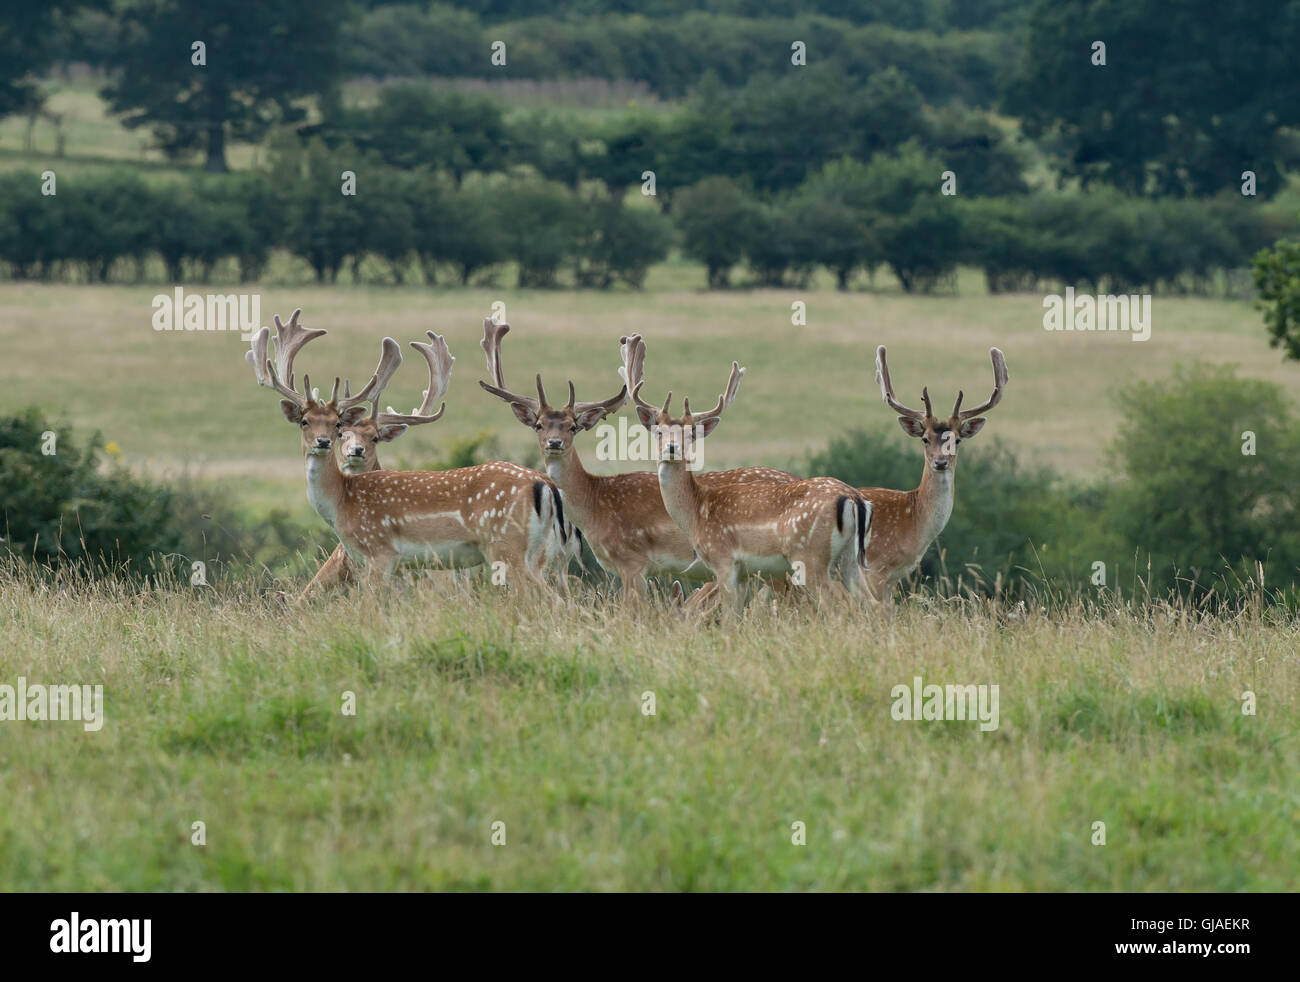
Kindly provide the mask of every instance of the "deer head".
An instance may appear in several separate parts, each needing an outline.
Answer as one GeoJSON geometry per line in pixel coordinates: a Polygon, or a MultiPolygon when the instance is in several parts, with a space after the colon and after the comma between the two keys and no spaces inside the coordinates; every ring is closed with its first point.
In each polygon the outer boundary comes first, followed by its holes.
{"type": "Polygon", "coordinates": [[[381,357],[375,373],[363,389],[354,396],[347,392],[339,399],[340,379],[336,377],[328,400],[322,399],[319,391],[311,386],[309,376],[304,374],[302,392],[297,391],[294,382],[294,361],[306,343],[327,334],[323,329],[306,329],[300,325],[301,307],[294,310],[286,326],[276,314],[274,321],[276,329],[275,360],[269,359],[270,330],[264,326],[255,336],[246,358],[253,366],[259,385],[269,386],[282,395],[281,410],[287,420],[300,428],[304,453],[314,456],[328,455],[342,426],[352,424],[365,413],[363,402],[377,397],[402,361],[396,341],[386,337],[381,344],[381,357]]]}
{"type": "Polygon", "coordinates": [[[443,337],[427,331],[429,342],[411,342],[411,346],[425,358],[429,373],[429,387],[424,391],[422,404],[409,414],[397,414],[390,406],[386,412],[378,412],[380,398],[402,361],[400,350],[393,340],[385,337],[379,365],[370,385],[355,397],[350,397],[346,381],[344,400],[348,405],[340,413],[338,429],[340,457],[343,468],[349,473],[363,472],[379,468],[376,450],[379,443],[392,441],[403,434],[410,426],[437,421],[445,411],[445,402],[436,414],[429,412],[433,404],[442,400],[448,387],[454,359],[443,337]],[[361,401],[370,401],[369,411],[358,405],[361,401]]]}
{"type": "Polygon", "coordinates": [[[981,414],[995,407],[1001,400],[1005,384],[1009,377],[1003,353],[996,347],[990,349],[995,384],[993,394],[986,402],[972,409],[962,411],[963,392],[959,391],[952,413],[945,419],[934,417],[927,387],[922,390],[924,412],[907,408],[895,398],[887,363],[885,346],[878,346],[876,360],[876,377],[885,402],[899,414],[899,423],[909,436],[920,438],[924,445],[927,467],[941,473],[955,467],[958,444],[964,439],[969,439],[979,432],[987,421],[981,414]]]}
{"type": "Polygon", "coordinates": [[[618,393],[607,399],[595,402],[576,402],[574,382],[568,381],[568,402],[558,407],[549,404],[540,373],[536,377],[537,398],[514,393],[506,388],[500,354],[501,342],[510,329],[509,325],[485,318],[482,345],[487,358],[487,370],[493,381],[479,383],[484,390],[508,402],[518,421],[536,431],[540,450],[546,459],[561,459],[571,450],[574,438],[579,432],[591,429],[608,415],[616,411],[627,401],[628,381],[633,373],[639,373],[644,356],[644,344],[638,334],[620,339],[623,363],[619,371],[625,383],[618,393]]]}
{"type": "Polygon", "coordinates": [[[725,391],[719,395],[717,404],[706,412],[695,414],[691,412],[688,399],[683,400],[683,416],[675,417],[668,412],[673,394],[669,391],[662,407],[656,407],[642,400],[639,394],[644,379],[636,379],[632,394],[640,422],[649,429],[655,444],[655,458],[661,462],[685,461],[691,470],[700,466],[701,458],[697,445],[715,429],[726,406],[733,402],[745,370],[734,361],[725,391]]]}

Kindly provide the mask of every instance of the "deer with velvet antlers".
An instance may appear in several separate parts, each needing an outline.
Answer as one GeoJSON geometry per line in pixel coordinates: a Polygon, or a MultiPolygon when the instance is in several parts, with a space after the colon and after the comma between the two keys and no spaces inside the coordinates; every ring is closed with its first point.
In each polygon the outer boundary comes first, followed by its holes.
{"type": "MultiPolygon", "coordinates": [[[[641,382],[646,347],[640,335],[620,338],[622,388],[611,397],[595,402],[576,402],[574,383],[568,382],[568,402],[557,407],[549,403],[540,374],[536,375],[537,398],[510,391],[505,384],[500,345],[511,327],[485,317],[482,343],[491,382],[479,382],[483,389],[508,403],[520,423],[535,431],[550,476],[562,492],[568,513],[587,541],[602,568],[619,576],[626,599],[644,593],[648,575],[663,575],[706,581],[712,573],[697,559],[688,535],[666,512],[657,477],[653,472],[631,472],[614,475],[595,475],[586,470],[573,443],[578,433],[591,429],[627,402],[629,388],[641,382]]],[[[782,482],[799,480],[792,474],[768,468],[748,468],[698,475],[695,479],[703,488],[753,482],[782,482]]]]}
{"type": "Polygon", "coordinates": [[[925,459],[920,485],[909,492],[871,487],[857,489],[874,507],[873,533],[868,549],[868,584],[875,598],[885,600],[896,583],[916,567],[929,547],[946,526],[953,508],[957,445],[977,434],[987,421],[982,415],[998,405],[1009,377],[1004,354],[996,347],[990,349],[995,390],[984,404],[962,411],[963,394],[960,390],[951,414],[943,420],[934,416],[927,387],[922,388],[923,411],[911,409],[896,400],[883,345],[876,354],[876,377],[885,403],[899,414],[898,419],[905,433],[922,441],[925,459]]]}
{"type": "Polygon", "coordinates": [[[705,485],[689,469],[698,442],[714,431],[726,407],[734,401],[744,370],[734,361],[728,383],[713,409],[694,415],[685,399],[683,416],[670,415],[671,391],[660,408],[640,398],[641,380],[631,390],[640,422],[650,430],[657,451],[659,488],[666,512],[688,536],[693,550],[714,573],[719,587],[739,605],[741,580],[756,574],[783,576],[801,571],[810,595],[820,603],[832,595],[836,578],[855,596],[865,597],[864,562],[872,525],[872,508],[855,489],[834,478],[815,478],[778,483],[759,481],[742,484],[705,485]]]}
{"type": "Polygon", "coordinates": [[[421,405],[409,414],[368,412],[363,404],[378,397],[401,362],[400,351],[392,338],[384,338],[379,366],[361,392],[340,396],[337,376],[330,398],[324,401],[305,375],[302,393],[294,385],[294,360],[304,345],[327,332],[305,329],[299,324],[300,310],[295,310],[287,326],[275,317],[277,337],[275,363],[268,358],[269,329],[263,328],[255,338],[247,359],[253,364],[260,385],[268,385],[284,397],[280,407],[285,418],[300,428],[306,467],[308,501],[338,536],[349,561],[371,581],[389,575],[401,559],[425,560],[456,569],[504,562],[509,583],[544,583],[544,572],[565,550],[562,508],[558,491],[545,476],[510,463],[498,462],[447,471],[381,471],[373,454],[359,453],[352,442],[340,466],[333,449],[343,430],[352,430],[369,416],[374,419],[376,445],[381,435],[391,439],[407,428],[441,419],[446,404],[431,412],[448,390],[453,359],[443,338],[428,331],[429,342],[411,342],[427,362],[430,380],[421,405]]]}

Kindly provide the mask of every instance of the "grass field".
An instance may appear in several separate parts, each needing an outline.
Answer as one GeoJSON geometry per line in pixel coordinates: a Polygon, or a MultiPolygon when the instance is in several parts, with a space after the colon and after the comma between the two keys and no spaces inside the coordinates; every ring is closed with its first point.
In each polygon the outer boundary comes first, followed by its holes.
{"type": "MultiPolygon", "coordinates": [[[[353,595],[297,612],[239,587],[142,593],[106,584],[55,591],[0,573],[0,682],[104,683],[108,724],[94,734],[69,721],[0,726],[0,889],[183,890],[382,889],[1257,890],[1300,886],[1297,624],[1254,614],[1216,620],[1153,607],[1044,615],[919,598],[884,625],[844,611],[819,616],[751,609],[744,623],[689,629],[663,611],[631,616],[586,593],[555,608],[413,586],[380,598],[353,595]],[[918,676],[939,684],[999,684],[1001,725],[988,733],[974,723],[893,721],[889,690],[918,676]],[[194,821],[206,822],[207,846],[189,844],[194,821]],[[1257,693],[1258,716],[1241,714],[1244,691],[1257,693]],[[343,692],[357,693],[357,716],[340,713],[343,692]],[[792,822],[805,822],[807,846],[792,846],[792,822]],[[494,821],[506,822],[506,846],[489,842],[494,821]],[[657,716],[641,715],[644,692],[655,693],[657,716]],[[1107,845],[1091,844],[1096,821],[1106,822],[1107,845]]],[[[1086,478],[1099,465],[1122,409],[1112,389],[1194,358],[1240,362],[1248,375],[1288,380],[1246,303],[1157,298],[1152,340],[1043,332],[1038,298],[770,291],[706,293],[659,281],[643,294],[265,287],[264,315],[303,305],[306,323],[332,332],[303,363],[317,375],[369,372],[381,334],[411,340],[428,327],[447,334],[458,360],[445,421],[394,446],[388,461],[431,455],[442,440],[494,428],[508,456],[527,458],[532,437],[478,387],[480,317],[500,298],[515,328],[506,357],[512,379],[542,369],[556,392],[571,374],[583,398],[614,389],[617,336],[635,329],[649,338],[648,384],[710,398],[734,355],[751,370],[711,449],[711,465],[790,462],[850,425],[897,430],[871,379],[873,345],[887,342],[899,390],[980,394],[989,384],[988,345],[1006,350],[1012,382],[988,429],[1033,459],[1086,478]],[[809,326],[790,326],[789,303],[807,299],[809,326]]],[[[308,521],[296,438],[267,392],[255,389],[238,334],[156,334],[150,326],[152,287],[0,285],[7,410],[32,402],[116,441],[133,467],[227,480],[231,495],[259,506],[292,503],[308,521]]],[[[424,368],[413,362],[398,375],[393,403],[416,402],[424,368]]]]}
{"type": "Polygon", "coordinates": [[[914,600],[883,626],[840,611],[818,616],[751,608],[743,623],[691,629],[662,612],[619,614],[584,596],[555,606],[435,593],[421,585],[377,600],[355,595],[309,611],[290,612],[260,596],[180,590],[143,594],[102,585],[54,592],[0,577],[0,616],[8,623],[0,679],[104,684],[107,723],[96,733],[75,722],[3,724],[0,890],[1293,890],[1300,870],[1297,627],[1253,614],[1207,622],[1173,609],[1006,616],[992,607],[914,600]],[[920,675],[927,683],[1000,685],[999,728],[982,733],[975,722],[910,722],[891,719],[891,689],[920,675]],[[1241,714],[1244,691],[1257,694],[1258,716],[1241,714]],[[191,844],[193,822],[204,822],[206,846],[191,844]],[[344,692],[356,694],[356,716],[342,713],[344,692]],[[491,844],[494,822],[504,822],[505,845],[491,844]],[[793,845],[794,823],[804,822],[806,846],[793,845]],[[1094,822],[1105,822],[1106,844],[1094,845],[1094,822]],[[653,692],[655,715],[641,712],[653,692]]]}
{"type": "MultiPolygon", "coordinates": [[[[1085,478],[1106,466],[1106,449],[1124,412],[1115,390],[1137,379],[1163,377],[1178,363],[1199,360],[1240,363],[1243,374],[1294,386],[1296,371],[1267,346],[1257,312],[1245,301],[1156,297],[1151,340],[1134,343],[1127,334],[1068,334],[1043,330],[1041,295],[986,296],[976,276],[963,277],[959,295],[914,298],[893,291],[840,293],[830,289],[709,292],[690,288],[699,269],[661,269],[644,293],[254,285],[186,288],[260,292],[263,322],[302,305],[305,325],[329,330],[299,361],[319,386],[337,374],[368,379],[386,333],[405,343],[431,330],[445,334],[456,360],[445,420],[413,432],[387,448],[387,465],[427,461],[448,440],[494,430],[505,456],[526,461],[536,456],[535,440],[499,401],[482,392],[481,320],[500,299],[513,327],[504,356],[511,383],[522,389],[539,370],[558,397],[571,377],[582,399],[602,398],[617,391],[618,337],[640,331],[648,342],[646,395],[653,400],[669,389],[700,402],[714,399],[734,358],[749,368],[739,397],[707,448],[709,466],[801,465],[806,454],[845,430],[864,426],[906,441],[873,380],[874,346],[888,344],[895,383],[902,398],[917,403],[923,383],[946,411],[959,388],[981,399],[992,385],[987,350],[997,344],[1007,355],[1011,378],[1004,401],[969,454],[990,438],[1006,441],[1030,461],[1085,478]],[[791,303],[806,301],[808,326],[791,325],[791,303]]],[[[0,283],[0,350],[5,351],[5,409],[34,404],[80,428],[96,428],[122,448],[126,463],[152,472],[228,478],[259,503],[291,504],[307,519],[296,432],[282,420],[272,392],[256,388],[238,333],[155,332],[150,301],[164,286],[76,286],[0,283]]],[[[407,347],[408,358],[386,397],[402,410],[416,404],[427,381],[423,364],[407,347]]],[[[578,445],[592,469],[612,469],[595,460],[593,438],[578,445]]]]}
{"type": "MultiPolygon", "coordinates": [[[[854,611],[750,608],[743,619],[689,626],[663,608],[628,613],[580,584],[573,600],[528,601],[484,585],[418,581],[295,609],[248,583],[137,588],[112,581],[49,583],[0,565],[0,684],[103,684],[107,722],[93,733],[76,722],[0,722],[0,890],[1294,890],[1300,887],[1300,671],[1300,625],[1279,607],[1212,615],[1156,604],[1007,609],[992,602],[912,596],[883,622],[854,611]],[[999,686],[999,725],[892,719],[892,689],[924,683],[999,686]],[[505,845],[491,844],[495,822],[505,822],[505,845]]],[[[749,368],[738,399],[707,446],[709,468],[763,463],[800,469],[807,454],[848,429],[865,428],[905,440],[873,381],[874,346],[886,343],[899,397],[914,404],[924,383],[944,411],[960,389],[981,400],[991,387],[988,346],[1003,348],[1011,371],[1006,397],[966,457],[1001,439],[1025,460],[1086,483],[1107,468],[1107,448],[1127,410],[1116,391],[1201,358],[1295,390],[1297,371],[1266,344],[1259,314],[1248,302],[1156,296],[1151,337],[1044,332],[1042,295],[988,296],[977,273],[963,271],[952,294],[906,297],[883,275],[873,288],[837,293],[823,278],[806,289],[705,291],[703,269],[677,260],[653,269],[644,292],[517,291],[505,284],[457,290],[369,285],[309,286],[302,261],[277,254],[261,285],[183,283],[188,292],[257,292],[264,323],[301,305],[306,325],[330,331],[298,363],[322,387],[336,374],[367,379],[383,335],[397,337],[409,355],[385,401],[407,410],[426,384],[423,363],[404,346],[430,329],[446,335],[456,360],[445,419],[384,448],[387,466],[421,465],[454,441],[491,430],[508,459],[536,461],[535,437],[482,390],[481,319],[501,300],[513,329],[504,355],[509,382],[521,390],[539,370],[557,398],[572,377],[583,400],[615,393],[618,336],[639,331],[648,341],[646,396],[713,400],[734,357],[749,368]],[[806,326],[791,324],[793,302],[807,304],[806,326]]],[[[155,333],[151,300],[172,287],[159,283],[97,286],[0,282],[0,415],[33,405],[82,434],[97,428],[133,470],[220,483],[230,500],[251,511],[290,507],[297,521],[320,524],[305,500],[299,442],[270,391],[256,388],[238,333],[155,333]]],[[[171,170],[134,134],[105,119],[91,79],[55,83],[51,106],[64,114],[68,153],[59,175],[132,161],[147,174],[171,170]]],[[[36,153],[24,152],[22,121],[0,123],[0,169],[43,167],[53,135],[38,126],[36,153]]],[[[597,462],[591,436],[578,443],[589,468],[606,471],[640,465],[597,462]]],[[[532,106],[547,95],[523,88],[514,100],[532,106]]],[[[245,167],[252,148],[232,147],[232,164],[245,167]]]]}

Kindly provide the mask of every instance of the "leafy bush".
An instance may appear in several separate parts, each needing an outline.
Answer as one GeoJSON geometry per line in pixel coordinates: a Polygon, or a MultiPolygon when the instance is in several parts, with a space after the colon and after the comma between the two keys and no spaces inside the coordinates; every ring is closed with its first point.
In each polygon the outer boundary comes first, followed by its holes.
{"type": "Polygon", "coordinates": [[[742,259],[756,223],[756,203],[727,177],[711,177],[678,193],[675,205],[676,220],[686,255],[706,264],[709,287],[724,287],[728,285],[731,268],[742,259]]]}
{"type": "Polygon", "coordinates": [[[584,217],[575,197],[563,184],[536,179],[518,179],[509,182],[497,190],[495,197],[496,214],[502,216],[502,231],[507,257],[518,263],[518,287],[555,287],[558,270],[576,256],[584,217]]]}
{"type": "Polygon", "coordinates": [[[54,428],[34,408],[19,415],[0,418],[0,507],[5,551],[53,568],[74,561],[125,567],[141,574],[158,568],[157,557],[178,553],[182,541],[170,523],[174,498],[169,490],[136,479],[118,465],[104,466],[103,447],[97,434],[79,448],[69,427],[54,428]],[[51,455],[41,452],[52,447],[51,455]]]}
{"type": "Polygon", "coordinates": [[[1271,581],[1294,584],[1300,564],[1300,533],[1297,529],[1297,488],[1300,484],[1300,436],[1290,407],[1275,384],[1236,377],[1233,368],[1201,365],[1178,370],[1170,380],[1141,382],[1120,394],[1127,411],[1113,450],[1125,480],[1112,519],[1132,548],[1150,556],[1155,584],[1173,586],[1176,574],[1206,590],[1222,575],[1254,577],[1256,562],[1265,562],[1271,581]],[[1246,431],[1254,434],[1253,453],[1245,435],[1246,431]]]}
{"type": "Polygon", "coordinates": [[[225,565],[236,576],[264,566],[282,565],[334,544],[332,537],[319,522],[306,529],[293,522],[282,509],[260,517],[247,516],[229,503],[235,497],[218,486],[183,480],[174,485],[156,484],[132,475],[95,434],[80,445],[69,428],[52,426],[35,408],[0,420],[0,551],[53,570],[77,567],[137,576],[170,573],[188,583],[192,561],[225,565]]]}
{"type": "Polygon", "coordinates": [[[587,216],[585,228],[581,231],[576,253],[575,280],[578,286],[606,288],[620,281],[635,289],[641,288],[650,266],[667,258],[672,239],[672,226],[658,210],[649,207],[625,205],[620,198],[597,193],[585,199],[584,210],[587,216]]]}
{"type": "Polygon", "coordinates": [[[1300,360],[1300,241],[1282,239],[1270,250],[1261,251],[1253,260],[1253,276],[1259,295],[1256,305],[1263,311],[1271,347],[1283,347],[1286,358],[1300,360]]]}

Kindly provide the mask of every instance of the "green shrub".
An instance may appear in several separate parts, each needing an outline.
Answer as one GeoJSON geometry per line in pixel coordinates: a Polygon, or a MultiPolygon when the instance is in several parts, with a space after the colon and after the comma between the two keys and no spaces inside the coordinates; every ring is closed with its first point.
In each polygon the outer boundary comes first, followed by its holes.
{"type": "Polygon", "coordinates": [[[725,177],[710,177],[677,194],[674,208],[677,225],[686,255],[706,264],[709,287],[726,287],[729,283],[730,271],[744,256],[746,244],[753,234],[757,212],[756,203],[731,180],[725,177]]]}
{"type": "Polygon", "coordinates": [[[128,571],[146,573],[174,564],[171,558],[180,551],[181,540],[171,523],[173,500],[171,490],[138,480],[118,465],[105,465],[98,434],[79,447],[69,427],[53,427],[33,408],[19,415],[0,418],[0,517],[3,521],[4,550],[49,567],[88,562],[97,566],[125,566],[128,571]]]}
{"type": "Polygon", "coordinates": [[[1279,586],[1296,582],[1300,556],[1300,531],[1297,527],[1297,488],[1300,484],[1300,436],[1291,407],[1275,384],[1236,377],[1234,368],[1200,365],[1178,370],[1170,380],[1140,382],[1120,394],[1126,411],[1113,451],[1124,479],[1111,519],[1132,548],[1151,559],[1153,585],[1164,588],[1191,581],[1200,592],[1217,585],[1221,577],[1251,579],[1259,561],[1265,564],[1267,581],[1279,586]],[[1246,432],[1254,435],[1253,455],[1247,439],[1246,432]]]}
{"type": "Polygon", "coordinates": [[[649,267],[667,257],[672,241],[672,226],[656,208],[637,205],[625,205],[619,197],[595,193],[584,198],[583,210],[587,216],[576,251],[575,282],[580,287],[608,288],[617,281],[636,289],[642,288],[649,267]]]}

